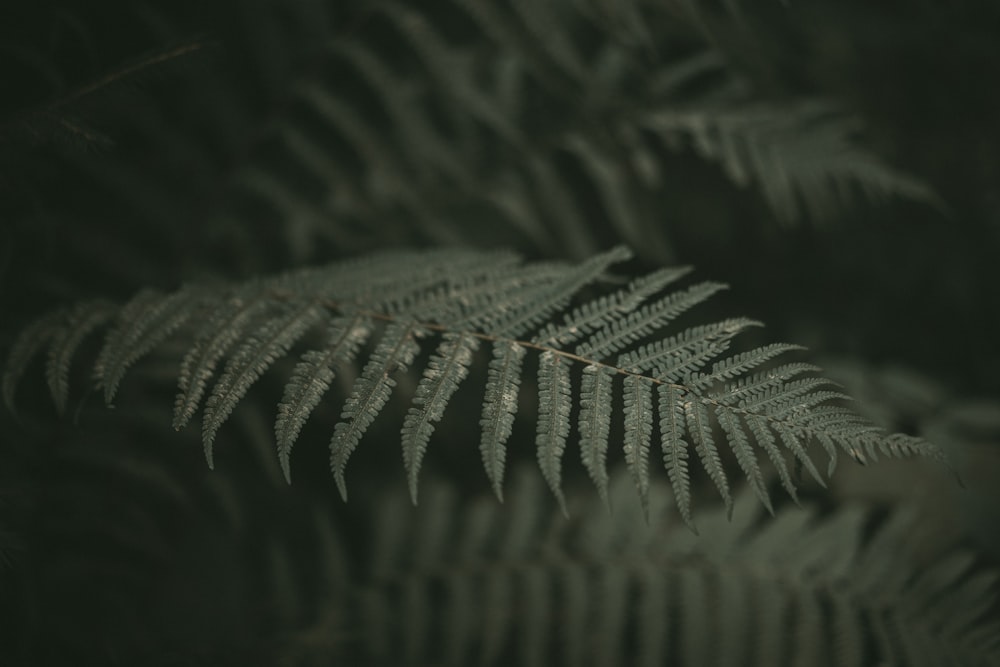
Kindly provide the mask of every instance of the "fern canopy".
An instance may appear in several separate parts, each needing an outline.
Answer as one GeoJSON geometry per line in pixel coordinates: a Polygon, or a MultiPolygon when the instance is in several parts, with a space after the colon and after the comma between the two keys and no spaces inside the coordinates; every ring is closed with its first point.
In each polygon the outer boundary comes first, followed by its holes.
{"type": "Polygon", "coordinates": [[[526,263],[511,253],[467,250],[397,251],[236,284],[189,285],[171,294],[145,290],[118,309],[104,301],[86,303],[48,315],[26,328],[12,347],[3,379],[3,395],[12,409],[16,386],[35,355],[47,348],[47,375],[56,407],[65,408],[72,359],[84,335],[111,321],[93,376],[110,405],[128,369],[172,335],[186,331],[191,342],[181,360],[173,426],[180,429],[200,410],[206,459],[212,466],[214,437],[252,385],[279,359],[302,347],[278,408],[275,427],[278,458],[288,479],[292,446],[341,367],[357,360],[362,367],[343,406],[330,443],[331,468],[344,498],[347,494],[346,469],[350,456],[386,405],[396,385],[395,375],[411,367],[420,377],[401,430],[403,459],[412,498],[416,502],[419,472],[434,431],[484,343],[493,351],[486,372],[479,447],[486,475],[499,498],[502,494],[507,447],[518,412],[526,357],[537,357],[536,457],[544,478],[561,505],[563,461],[567,448],[576,443],[583,464],[603,499],[608,497],[607,458],[617,419],[624,435],[621,451],[646,507],[653,450],[657,445],[682,518],[691,526],[692,473],[700,467],[731,511],[733,503],[723,449],[728,448],[756,496],[771,510],[761,465],[762,457],[775,467],[786,491],[796,496],[787,455],[822,483],[811,447],[816,442],[828,458],[827,475],[835,468],[838,448],[857,460],[915,454],[941,457],[937,449],[919,438],[887,434],[835,401],[846,398],[804,362],[771,363],[797,347],[778,343],[725,356],[734,337],[757,322],[738,318],[680,329],[671,322],[724,287],[711,281],[668,291],[687,269],[661,270],[611,289],[610,267],[631,257],[627,249],[618,247],[577,264],[556,262],[526,263]]]}

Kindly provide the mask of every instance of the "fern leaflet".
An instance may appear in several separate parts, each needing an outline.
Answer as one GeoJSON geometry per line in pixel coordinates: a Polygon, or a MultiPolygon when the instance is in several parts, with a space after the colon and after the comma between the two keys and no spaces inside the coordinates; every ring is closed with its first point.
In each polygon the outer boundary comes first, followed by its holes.
{"type": "Polygon", "coordinates": [[[416,504],[417,494],[417,475],[433,429],[433,423],[439,421],[450,398],[458,388],[459,383],[466,377],[473,354],[478,348],[479,340],[468,334],[446,334],[436,354],[432,356],[414,395],[413,404],[406,416],[402,431],[402,442],[404,461],[412,500],[416,504]]]}
{"type": "Polygon", "coordinates": [[[480,424],[483,430],[480,448],[486,474],[498,499],[503,500],[502,485],[506,455],[505,445],[512,432],[514,417],[518,407],[518,395],[522,366],[526,351],[522,346],[510,341],[496,341],[493,345],[493,357],[489,363],[486,390],[480,424]]]}
{"type": "Polygon", "coordinates": [[[306,420],[328,389],[334,377],[333,365],[348,363],[355,357],[360,346],[371,334],[371,324],[363,317],[357,315],[352,318],[338,318],[331,324],[324,350],[312,350],[305,352],[296,366],[288,383],[275,420],[275,434],[280,464],[286,480],[290,482],[290,455],[292,447],[306,420]]]}

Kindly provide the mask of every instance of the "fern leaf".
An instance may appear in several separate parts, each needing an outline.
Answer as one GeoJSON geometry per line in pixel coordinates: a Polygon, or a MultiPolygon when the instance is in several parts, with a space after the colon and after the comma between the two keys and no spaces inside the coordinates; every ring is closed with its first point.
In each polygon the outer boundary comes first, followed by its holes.
{"type": "Polygon", "coordinates": [[[761,472],[755,455],[738,417],[737,413],[719,404],[715,410],[717,419],[725,434],[740,467],[750,484],[752,490],[771,515],[775,513],[761,472]]]}
{"type": "Polygon", "coordinates": [[[644,513],[648,516],[649,464],[648,460],[653,421],[652,386],[647,379],[634,375],[628,375],[624,381],[624,402],[625,436],[624,447],[625,459],[639,494],[644,513]]]}
{"type": "Polygon", "coordinates": [[[116,313],[109,301],[95,301],[81,304],[73,308],[64,326],[54,337],[49,352],[46,373],[49,388],[59,414],[64,414],[67,403],[69,390],[69,371],[73,356],[85,337],[93,331],[107,323],[116,313]]]}
{"type": "Polygon", "coordinates": [[[786,464],[784,457],[776,445],[774,437],[769,428],[765,418],[752,414],[746,414],[744,418],[757,443],[765,452],[777,471],[782,486],[793,500],[798,503],[797,491],[786,464]]]}
{"type": "Polygon", "coordinates": [[[560,308],[582,287],[600,277],[611,264],[629,259],[632,252],[623,246],[618,246],[608,251],[582,262],[579,267],[565,273],[563,277],[534,298],[525,300],[519,307],[501,315],[489,323],[491,328],[507,336],[516,336],[544,322],[546,317],[560,308]]]}
{"type": "Polygon", "coordinates": [[[349,363],[356,355],[359,348],[371,334],[370,322],[358,315],[351,318],[337,318],[330,324],[326,345],[320,350],[310,350],[303,354],[285,388],[282,400],[279,404],[275,425],[276,441],[280,464],[286,480],[290,483],[290,456],[292,447],[307,419],[329,388],[334,376],[334,365],[349,363]]]}
{"type": "Polygon", "coordinates": [[[769,206],[781,223],[790,225],[806,217],[823,223],[841,210],[843,198],[837,187],[844,183],[854,183],[873,198],[897,196],[940,206],[939,200],[926,185],[887,166],[875,156],[857,147],[852,141],[859,124],[823,101],[809,101],[780,105],[754,103],[735,87],[736,95],[720,88],[715,102],[709,96],[682,109],[674,105],[651,111],[640,121],[640,125],[659,136],[669,148],[689,141],[703,159],[718,161],[729,178],[741,187],[756,182],[769,206]]]}
{"type": "Polygon", "coordinates": [[[549,324],[531,341],[536,344],[567,346],[598,328],[606,326],[621,314],[635,310],[649,297],[690,272],[690,267],[678,267],[658,270],[648,276],[634,280],[625,289],[586,303],[572,311],[559,326],[549,324]]]}
{"type": "Polygon", "coordinates": [[[105,402],[111,406],[121,380],[128,368],[165,339],[186,321],[202,303],[203,292],[196,288],[187,288],[166,296],[153,291],[143,291],[121,310],[117,325],[109,334],[95,365],[95,374],[104,390],[105,402]]]}
{"type": "Polygon", "coordinates": [[[35,356],[53,337],[60,335],[64,329],[68,311],[64,309],[59,309],[39,318],[23,329],[14,342],[6,361],[2,384],[3,396],[6,407],[12,412],[15,412],[14,399],[17,387],[31,362],[35,356]]]}
{"type": "Polygon", "coordinates": [[[178,391],[174,405],[173,428],[178,431],[185,426],[198,410],[200,403],[219,361],[240,338],[251,324],[274,306],[255,285],[238,292],[216,308],[196,334],[194,344],[183,358],[178,379],[178,391]]]}
{"type": "Polygon", "coordinates": [[[736,318],[712,324],[693,327],[673,336],[648,344],[619,356],[617,365],[632,372],[643,372],[654,371],[657,379],[669,382],[683,380],[727,349],[732,338],[750,326],[763,326],[758,322],[743,318],[736,318]]]}
{"type": "Polygon", "coordinates": [[[561,476],[562,456],[570,429],[571,394],[569,366],[565,360],[547,350],[540,356],[538,381],[539,391],[539,410],[536,439],[538,461],[544,478],[566,515],[565,501],[561,489],[561,476]]]}
{"type": "Polygon", "coordinates": [[[335,426],[330,445],[330,465],[342,498],[347,499],[346,482],[344,476],[347,461],[367,429],[387,402],[392,389],[396,383],[392,375],[407,368],[421,349],[415,339],[423,333],[412,323],[391,323],[386,328],[369,361],[356,381],[341,413],[341,421],[335,426]]]}
{"type": "MultiPolygon", "coordinates": [[[[781,354],[789,351],[806,349],[802,346],[779,343],[762,346],[750,351],[738,354],[715,364],[711,373],[700,374],[686,380],[686,384],[697,389],[705,389],[717,382],[738,377],[781,354]]],[[[810,370],[815,368],[810,366],[810,370]]]]}
{"type": "Polygon", "coordinates": [[[581,384],[580,397],[580,410],[578,426],[582,461],[602,500],[608,503],[608,476],[606,462],[612,407],[612,384],[614,375],[607,367],[590,364],[584,369],[581,384]]]}
{"type": "Polygon", "coordinates": [[[653,332],[695,305],[702,302],[727,286],[718,283],[705,282],[683,291],[675,293],[656,302],[615,320],[598,331],[576,348],[576,354],[590,358],[603,359],[653,332]]]}
{"type": "Polygon", "coordinates": [[[788,383],[756,396],[745,399],[739,403],[742,408],[755,411],[773,418],[785,418],[830,400],[850,400],[849,396],[841,392],[831,391],[817,391],[818,387],[824,386],[830,382],[820,378],[809,378],[788,383]]]}
{"type": "Polygon", "coordinates": [[[822,487],[827,486],[802,445],[796,432],[785,424],[779,421],[773,421],[772,426],[786,446],[806,468],[810,474],[822,487]]]}
{"type": "MultiPolygon", "coordinates": [[[[654,407],[658,408],[664,463],[682,517],[691,522],[691,486],[687,435],[705,470],[730,510],[729,481],[712,433],[716,419],[743,475],[766,507],[771,508],[751,440],[764,451],[793,499],[796,493],[784,457],[788,451],[819,480],[807,447],[815,440],[826,452],[831,473],[840,448],[859,461],[884,456],[942,456],[933,446],[918,438],[890,436],[836,401],[848,398],[823,378],[807,375],[817,368],[802,362],[757,369],[796,347],[784,344],[767,345],[720,359],[738,333],[759,323],[738,317],[665,334],[669,322],[722,287],[710,282],[656,296],[685,270],[655,272],[617,289],[606,284],[608,267],[629,257],[627,249],[616,248],[575,266],[553,261],[523,266],[511,253],[447,249],[424,252],[390,251],[366,258],[254,280],[242,286],[190,286],[170,295],[143,292],[121,309],[96,363],[111,395],[126,368],[196,312],[210,312],[182,361],[174,425],[183,425],[196,410],[219,361],[228,355],[224,371],[214,385],[204,410],[203,439],[210,464],[215,433],[262,372],[321,320],[331,326],[326,347],[307,351],[294,368],[279,405],[275,428],[279,463],[288,480],[291,446],[330,385],[335,365],[354,358],[375,320],[387,322],[351,391],[330,441],[330,464],[340,492],[346,498],[345,466],[367,428],[379,417],[395,385],[394,373],[411,365],[420,349],[417,339],[432,334],[443,338],[417,385],[417,394],[403,421],[403,460],[412,493],[431,434],[484,339],[492,348],[480,421],[482,463],[495,494],[502,498],[503,479],[524,361],[530,353],[539,359],[536,455],[543,477],[556,497],[561,499],[562,460],[570,433],[573,403],[579,397],[580,409],[575,422],[583,465],[602,498],[608,498],[607,451],[615,402],[613,383],[623,376],[625,457],[644,508],[649,508],[649,453],[654,407]],[[583,287],[600,281],[604,290],[571,308],[583,287]],[[579,393],[570,388],[573,368],[583,372],[579,393]]],[[[36,350],[55,337],[51,359],[69,359],[74,337],[100,324],[100,315],[91,323],[83,310],[63,311],[35,326],[16,344],[4,380],[5,399],[12,401],[14,386],[36,350]]],[[[65,396],[57,361],[49,361],[49,382],[65,396]]]]}
{"type": "Polygon", "coordinates": [[[404,463],[407,475],[411,498],[416,505],[417,496],[417,476],[435,423],[443,416],[446,405],[462,380],[467,376],[473,353],[479,348],[479,340],[467,334],[449,334],[444,334],[444,341],[430,360],[414,394],[413,405],[407,413],[401,433],[404,463]]]}
{"type": "Polygon", "coordinates": [[[814,365],[801,363],[784,365],[742,378],[718,391],[712,393],[713,398],[721,403],[728,405],[738,404],[750,408],[764,405],[773,399],[780,400],[787,390],[793,388],[800,391],[799,395],[833,383],[832,381],[819,378],[809,378],[803,381],[788,383],[787,381],[797,375],[818,370],[814,365]]]}
{"type": "Polygon", "coordinates": [[[211,394],[206,401],[203,417],[202,434],[205,455],[209,468],[214,468],[213,444],[216,434],[238,403],[257,379],[306,332],[321,320],[326,312],[317,304],[309,302],[289,309],[281,316],[267,322],[251,335],[230,358],[222,375],[213,387],[211,394]]]}
{"type": "MultiPolygon", "coordinates": [[[[366,665],[378,654],[381,664],[466,664],[625,665],[779,665],[793,662],[855,665],[882,664],[932,664],[993,665],[1000,656],[997,622],[988,612],[996,606],[995,573],[982,571],[968,553],[958,550],[930,560],[911,537],[918,518],[900,510],[881,522],[873,508],[843,507],[828,513],[782,508],[771,521],[761,522],[750,492],[739,492],[732,523],[719,511],[696,513],[703,536],[694,539],[671,513],[651,513],[651,529],[625,499],[634,486],[625,474],[613,477],[610,496],[618,509],[613,517],[593,504],[569,525],[553,516],[553,503],[517,474],[508,500],[518,511],[449,497],[408,517],[404,493],[386,504],[373,532],[380,537],[389,529],[400,533],[372,548],[377,567],[353,577],[354,591],[333,605],[341,618],[356,619],[355,599],[381,609],[380,632],[371,634],[370,645],[349,644],[335,662],[366,665]],[[467,541],[466,526],[484,525],[497,539],[467,541]],[[460,618],[462,632],[452,631],[460,618]]],[[[664,495],[661,484],[650,485],[651,498],[664,495]]],[[[355,632],[367,631],[371,623],[365,617],[355,632]]]]}
{"type": "Polygon", "coordinates": [[[695,447],[703,466],[722,497],[728,513],[732,513],[733,503],[730,493],[728,481],[720,460],[719,453],[715,445],[708,413],[706,406],[700,400],[692,399],[684,403],[685,419],[695,447]]]}
{"type": "Polygon", "coordinates": [[[482,430],[480,449],[486,473],[495,494],[502,502],[503,496],[502,484],[506,455],[506,443],[512,432],[514,418],[517,408],[521,369],[526,352],[525,348],[513,342],[498,341],[493,344],[492,358],[488,366],[486,392],[484,398],[482,417],[480,423],[482,430]]]}
{"type": "Polygon", "coordinates": [[[675,385],[661,384],[658,388],[660,427],[662,442],[663,459],[678,510],[682,518],[693,532],[697,533],[692,519],[690,477],[688,462],[687,444],[683,439],[686,428],[685,404],[684,395],[675,385]]]}

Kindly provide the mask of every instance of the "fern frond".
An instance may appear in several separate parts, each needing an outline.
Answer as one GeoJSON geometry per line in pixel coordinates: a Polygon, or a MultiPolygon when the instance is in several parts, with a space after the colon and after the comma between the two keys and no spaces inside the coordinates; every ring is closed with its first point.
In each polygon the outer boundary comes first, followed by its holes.
{"type": "Polygon", "coordinates": [[[655,303],[631,312],[625,317],[617,318],[593,334],[589,339],[578,345],[575,351],[579,355],[602,360],[651,333],[674,319],[687,310],[704,301],[727,286],[717,283],[706,282],[673,294],[655,303]]]}
{"type": "Polygon", "coordinates": [[[256,286],[250,285],[228,298],[215,309],[197,333],[194,344],[186,354],[181,364],[178,381],[178,391],[174,407],[173,428],[180,431],[195,414],[219,361],[240,338],[251,324],[262,317],[274,306],[256,286]]]}
{"type": "Polygon", "coordinates": [[[654,370],[658,379],[668,381],[678,381],[686,378],[726,350],[733,337],[750,326],[762,326],[759,322],[743,318],[737,318],[710,325],[703,325],[690,328],[677,335],[642,346],[635,350],[620,355],[617,363],[621,367],[637,372],[654,370]]]}
{"type": "Polygon", "coordinates": [[[649,275],[632,281],[627,288],[577,307],[568,315],[560,325],[548,325],[532,340],[534,344],[567,346],[598,328],[607,326],[619,313],[633,311],[650,296],[660,291],[668,285],[683,277],[690,271],[690,267],[663,268],[649,275]]]}
{"type": "Polygon", "coordinates": [[[5,365],[2,384],[3,396],[7,409],[13,412],[15,408],[14,400],[17,387],[34,357],[55,337],[65,335],[63,332],[69,309],[60,309],[52,312],[36,320],[23,329],[12,345],[5,365]]]}
{"type": "Polygon", "coordinates": [[[563,308],[582,287],[603,276],[610,265],[630,259],[632,252],[622,246],[618,246],[583,262],[578,267],[564,272],[562,276],[551,284],[542,286],[535,294],[518,295],[520,303],[512,304],[519,307],[509,307],[508,312],[501,312],[487,320],[489,327],[505,335],[514,336],[522,334],[543,323],[551,313],[563,308]]]}
{"type": "Polygon", "coordinates": [[[768,204],[780,222],[790,224],[807,217],[823,223],[839,212],[852,195],[851,186],[856,186],[873,200],[893,196],[940,205],[937,197],[926,185],[886,165],[874,156],[856,147],[851,140],[859,129],[857,120],[841,114],[828,103],[812,101],[782,106],[740,101],[740,96],[726,95],[701,107],[665,109],[649,113],[642,121],[642,126],[657,134],[669,145],[676,145],[682,137],[688,139],[701,157],[719,162],[728,177],[741,187],[756,182],[768,204]]]}
{"type": "Polygon", "coordinates": [[[191,287],[165,296],[151,290],[141,292],[121,310],[116,327],[110,331],[95,365],[95,377],[104,390],[105,401],[108,405],[112,403],[120,383],[129,367],[158,345],[183,324],[202,305],[205,294],[202,290],[191,287]]]}
{"type": "MultiPolygon", "coordinates": [[[[304,424],[330,386],[335,366],[352,360],[370,336],[374,342],[344,404],[330,440],[330,466],[341,494],[346,497],[346,463],[367,430],[381,414],[400,374],[417,360],[423,338],[440,337],[437,348],[416,372],[422,375],[402,424],[402,455],[410,492],[416,498],[418,475],[432,435],[483,342],[491,347],[480,419],[480,452],[487,479],[501,499],[508,442],[518,413],[524,363],[529,354],[537,358],[536,458],[547,484],[562,506],[563,457],[574,430],[583,466],[602,497],[607,499],[607,463],[613,420],[620,419],[624,435],[623,454],[644,507],[650,482],[649,449],[658,423],[664,464],[682,518],[691,524],[695,467],[703,471],[731,511],[732,505],[728,473],[716,442],[718,429],[757,496],[771,510],[755,448],[761,449],[793,499],[796,493],[785,457],[788,453],[822,484],[810,447],[814,440],[829,458],[827,473],[833,473],[839,448],[861,462],[879,456],[941,456],[933,446],[918,438],[888,435],[837,401],[847,398],[805,362],[774,363],[774,359],[799,347],[774,343],[723,358],[737,334],[760,323],[739,317],[671,332],[670,322],[723,287],[711,282],[658,294],[685,271],[658,271],[616,290],[604,280],[610,266],[631,256],[626,248],[614,248],[576,266],[556,262],[521,265],[511,253],[450,250],[419,252],[394,251],[333,265],[253,280],[244,285],[188,286],[173,294],[143,292],[120,310],[98,358],[97,368],[111,396],[128,367],[189,319],[193,342],[181,361],[174,425],[183,425],[196,411],[219,362],[229,355],[203,409],[202,434],[209,465],[216,433],[256,380],[308,332],[325,324],[327,342],[303,353],[285,387],[275,423],[278,459],[287,480],[291,450],[304,424]],[[700,465],[690,466],[690,446],[700,465]],[[580,300],[584,287],[597,293],[580,300]]],[[[8,401],[32,356],[49,344],[49,376],[57,392],[64,392],[59,368],[68,368],[76,341],[113,313],[105,306],[92,314],[83,306],[42,319],[14,346],[3,384],[8,401]]]]}
{"type": "Polygon", "coordinates": [[[69,372],[72,358],[85,337],[93,331],[107,323],[115,315],[115,307],[108,301],[96,301],[84,303],[74,307],[63,327],[54,337],[49,352],[46,373],[49,388],[59,414],[64,414],[69,392],[69,372]]]}
{"type": "Polygon", "coordinates": [[[387,402],[391,392],[396,383],[392,375],[406,369],[420,351],[416,340],[423,332],[412,322],[391,323],[386,329],[345,403],[341,416],[341,421],[335,426],[330,445],[330,464],[341,496],[346,499],[347,492],[344,474],[347,461],[367,429],[387,402]]]}
{"type": "Polygon", "coordinates": [[[372,332],[370,321],[359,315],[349,318],[337,318],[330,325],[325,347],[321,350],[310,350],[303,354],[285,388],[284,396],[279,404],[275,425],[275,432],[279,461],[286,480],[290,483],[290,456],[292,447],[307,419],[329,388],[334,376],[334,366],[350,363],[372,332]]]}
{"type": "Polygon", "coordinates": [[[364,663],[377,655],[381,664],[501,665],[744,665],[753,666],[832,664],[845,667],[886,664],[990,666],[1000,659],[997,621],[990,613],[997,603],[997,577],[961,548],[927,559],[911,538],[918,517],[902,508],[880,521],[876,509],[852,504],[826,514],[786,507],[764,522],[750,491],[737,493],[732,521],[718,511],[696,513],[702,537],[695,539],[669,510],[664,486],[651,482],[649,517],[630,498],[634,484],[625,472],[613,475],[610,493],[617,512],[611,517],[590,502],[571,524],[561,520],[538,475],[515,474],[505,510],[485,499],[461,500],[437,485],[425,490],[425,505],[411,513],[404,495],[388,501],[379,516],[373,566],[353,578],[357,591],[336,606],[347,632],[361,641],[337,656],[339,662],[364,663]]]}
{"type": "MultiPolygon", "coordinates": [[[[686,380],[686,384],[698,389],[704,389],[711,386],[716,382],[741,376],[781,354],[789,351],[804,350],[803,346],[779,343],[763,346],[751,351],[739,354],[714,364],[711,373],[699,374],[686,380]]],[[[818,368],[811,368],[808,370],[818,370],[818,368]]]]}

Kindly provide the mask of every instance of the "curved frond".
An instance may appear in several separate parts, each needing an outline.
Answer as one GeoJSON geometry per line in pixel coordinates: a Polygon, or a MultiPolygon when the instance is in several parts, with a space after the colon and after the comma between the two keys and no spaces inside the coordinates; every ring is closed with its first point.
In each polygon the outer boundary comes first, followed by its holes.
{"type": "MultiPolygon", "coordinates": [[[[824,480],[814,461],[813,445],[828,457],[827,474],[833,473],[839,448],[856,460],[874,460],[878,455],[943,457],[935,447],[916,437],[887,434],[839,402],[847,398],[805,362],[775,362],[799,346],[775,343],[725,356],[739,333],[760,323],[740,317],[676,330],[672,321],[722,288],[711,281],[672,291],[664,289],[687,270],[660,270],[615,289],[608,268],[630,257],[628,249],[616,247],[576,266],[562,263],[522,264],[512,254],[466,250],[400,251],[254,280],[242,286],[188,286],[171,295],[145,291],[120,309],[96,364],[110,397],[129,366],[190,319],[191,343],[181,362],[175,426],[193,416],[219,361],[228,356],[203,408],[202,430],[206,456],[211,466],[214,436],[253,383],[308,332],[326,324],[327,342],[303,353],[286,384],[275,422],[278,458],[287,480],[291,451],[303,426],[329,388],[337,365],[352,362],[370,337],[374,348],[361,355],[363,366],[342,407],[330,441],[330,465],[339,490],[346,497],[346,463],[367,430],[381,416],[399,375],[420,359],[421,338],[438,338],[436,349],[414,370],[420,377],[402,426],[403,463],[412,497],[430,439],[484,341],[491,348],[479,421],[479,449],[487,479],[498,497],[502,497],[508,442],[518,413],[525,359],[537,358],[535,454],[544,478],[562,505],[563,456],[572,436],[588,476],[606,500],[611,433],[624,434],[622,453],[644,507],[653,477],[649,450],[658,428],[665,472],[684,520],[691,524],[694,491],[703,475],[731,510],[730,474],[743,476],[764,505],[771,509],[760,451],[790,495],[796,494],[786,455],[822,484],[824,480]],[[738,465],[729,470],[716,441],[721,435],[738,465]]],[[[107,305],[92,313],[84,306],[45,318],[14,346],[3,387],[7,400],[32,356],[49,345],[49,376],[58,397],[65,391],[60,369],[68,368],[77,341],[115,313],[107,305]]]]}
{"type": "Polygon", "coordinates": [[[24,328],[15,340],[8,354],[4,370],[2,385],[3,396],[6,407],[13,412],[15,408],[14,401],[16,389],[34,357],[46,346],[53,337],[63,335],[64,323],[68,316],[67,309],[60,309],[52,312],[36,320],[24,328]]]}
{"type": "Polygon", "coordinates": [[[64,327],[55,336],[49,351],[46,373],[48,384],[58,413],[64,413],[69,393],[69,372],[72,358],[85,337],[91,332],[107,323],[115,315],[115,307],[108,301],[96,301],[81,304],[75,307],[69,315],[64,327]]]}
{"type": "Polygon", "coordinates": [[[432,356],[414,394],[413,403],[406,416],[401,433],[404,461],[411,497],[415,505],[417,497],[417,475],[435,423],[440,420],[449,401],[461,382],[467,376],[473,353],[479,348],[479,340],[467,333],[451,334],[445,333],[443,342],[436,353],[432,356]]]}
{"type": "Polygon", "coordinates": [[[104,390],[105,401],[108,405],[112,403],[120,383],[129,367],[161,343],[172,333],[184,324],[203,303],[204,292],[192,286],[164,296],[150,289],[142,292],[120,310],[117,324],[109,333],[95,365],[95,377],[104,390]]]}

